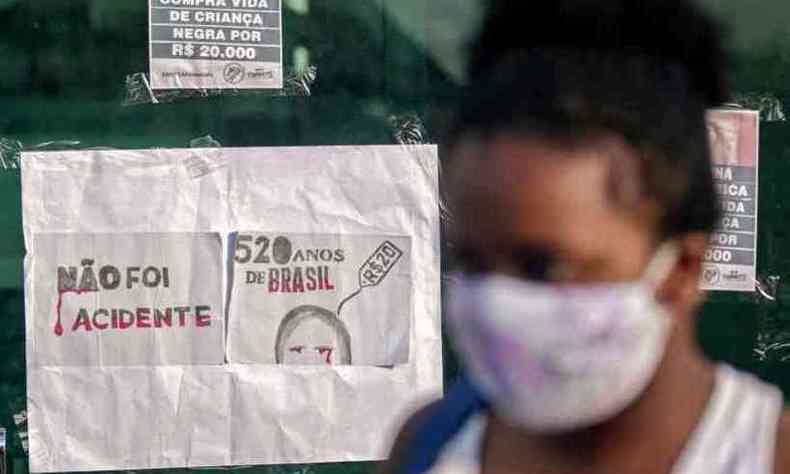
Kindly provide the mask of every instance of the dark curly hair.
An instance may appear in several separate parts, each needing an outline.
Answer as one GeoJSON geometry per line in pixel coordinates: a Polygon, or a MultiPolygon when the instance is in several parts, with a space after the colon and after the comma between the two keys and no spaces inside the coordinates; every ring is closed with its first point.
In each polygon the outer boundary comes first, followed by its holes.
{"type": "Polygon", "coordinates": [[[467,85],[458,115],[454,138],[471,134],[486,136],[506,131],[553,140],[560,144],[572,144],[591,134],[614,133],[638,152],[642,194],[658,203],[662,211],[659,226],[663,238],[688,232],[712,230],[719,215],[712,179],[709,147],[705,123],[706,110],[726,102],[729,93],[725,76],[726,58],[718,26],[690,1],[678,0],[491,0],[484,27],[470,49],[467,85]]]}

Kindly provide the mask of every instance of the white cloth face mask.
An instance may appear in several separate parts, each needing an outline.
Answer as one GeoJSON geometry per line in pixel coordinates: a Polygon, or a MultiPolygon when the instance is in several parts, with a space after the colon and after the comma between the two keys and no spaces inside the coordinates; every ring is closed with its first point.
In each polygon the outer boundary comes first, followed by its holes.
{"type": "Polygon", "coordinates": [[[658,251],[641,280],[636,282],[568,286],[539,283],[498,275],[467,276],[460,274],[450,288],[448,307],[449,327],[469,377],[491,404],[493,411],[507,422],[537,434],[556,434],[578,430],[604,422],[622,412],[642,394],[652,379],[663,357],[672,319],[655,298],[656,287],[667,277],[677,259],[677,248],[667,243],[658,251]]]}

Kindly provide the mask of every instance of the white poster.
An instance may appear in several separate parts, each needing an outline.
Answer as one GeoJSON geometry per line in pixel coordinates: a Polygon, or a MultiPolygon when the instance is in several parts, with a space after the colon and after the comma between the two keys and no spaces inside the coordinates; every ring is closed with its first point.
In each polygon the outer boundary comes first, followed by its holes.
{"type": "Polygon", "coordinates": [[[241,231],[232,238],[234,272],[229,314],[231,361],[241,363],[260,363],[292,365],[317,364],[344,365],[393,366],[408,363],[411,322],[411,242],[408,236],[345,235],[339,234],[301,234],[279,235],[241,231]]]}
{"type": "Polygon", "coordinates": [[[33,236],[37,256],[32,275],[36,285],[31,312],[37,316],[33,322],[34,366],[135,366],[223,364],[222,245],[219,234],[162,233],[96,234],[70,233],[41,233],[33,236]]]}
{"type": "Polygon", "coordinates": [[[759,111],[720,109],[710,111],[706,120],[712,153],[714,185],[718,195],[722,216],[710,238],[704,261],[701,283],[701,288],[707,290],[755,292],[756,268],[758,197],[759,129],[759,111]]]}
{"type": "Polygon", "coordinates": [[[336,147],[42,152],[22,156],[23,210],[26,249],[25,272],[30,469],[34,472],[117,470],[236,465],[365,461],[383,459],[402,417],[415,405],[439,397],[442,391],[437,154],[435,146],[336,147]]]}
{"type": "Polygon", "coordinates": [[[156,89],[278,89],[283,87],[282,48],[282,12],[280,0],[149,0],[150,12],[150,66],[151,88],[156,89]]]}

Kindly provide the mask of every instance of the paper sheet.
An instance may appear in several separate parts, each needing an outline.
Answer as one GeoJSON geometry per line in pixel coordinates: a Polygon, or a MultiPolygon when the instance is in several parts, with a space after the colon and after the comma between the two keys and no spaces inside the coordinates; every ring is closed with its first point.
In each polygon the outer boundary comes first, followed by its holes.
{"type": "Polygon", "coordinates": [[[28,254],[25,261],[30,467],[33,472],[110,470],[229,465],[334,462],[375,460],[385,458],[393,432],[408,409],[442,394],[437,157],[435,146],[373,146],[236,149],[52,152],[25,154],[22,161],[24,230],[28,254]]]}
{"type": "Polygon", "coordinates": [[[707,125],[712,155],[714,183],[719,199],[722,216],[710,238],[709,245],[705,256],[700,287],[705,290],[755,292],[758,206],[759,130],[759,111],[716,109],[708,112],[707,125]]]}
{"type": "Polygon", "coordinates": [[[221,364],[224,360],[223,342],[221,241],[219,234],[201,233],[141,234],[90,234],[74,233],[56,234],[40,233],[33,237],[37,256],[32,278],[36,285],[31,313],[38,315],[51,315],[50,319],[39,317],[33,321],[34,342],[47,341],[34,348],[33,366],[107,366],[221,364]]]}
{"type": "Polygon", "coordinates": [[[321,364],[392,366],[408,362],[411,310],[410,239],[405,236],[318,234],[281,235],[241,232],[233,238],[234,258],[233,287],[228,318],[231,361],[240,363],[321,364]]]}
{"type": "Polygon", "coordinates": [[[278,89],[283,87],[283,59],[282,8],[280,0],[149,0],[149,49],[151,88],[156,89],[278,89]]]}

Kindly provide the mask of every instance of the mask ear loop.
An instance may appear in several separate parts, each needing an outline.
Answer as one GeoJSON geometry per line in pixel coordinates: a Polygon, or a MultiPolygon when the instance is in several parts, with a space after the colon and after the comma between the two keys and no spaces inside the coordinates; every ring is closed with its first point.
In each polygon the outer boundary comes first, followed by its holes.
{"type": "Polygon", "coordinates": [[[675,241],[667,241],[660,245],[648,265],[644,273],[643,281],[653,289],[658,289],[664,281],[668,278],[675,266],[680,256],[680,249],[678,245],[675,241]]]}

